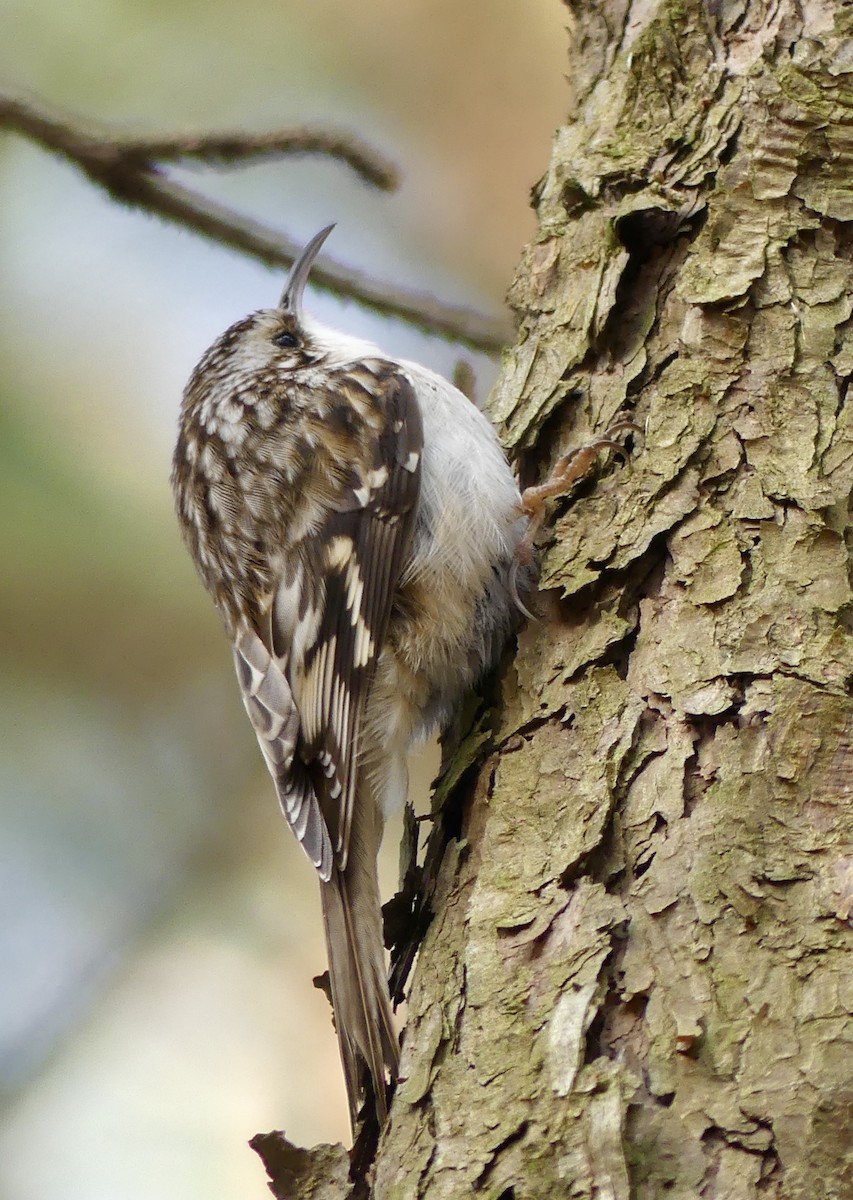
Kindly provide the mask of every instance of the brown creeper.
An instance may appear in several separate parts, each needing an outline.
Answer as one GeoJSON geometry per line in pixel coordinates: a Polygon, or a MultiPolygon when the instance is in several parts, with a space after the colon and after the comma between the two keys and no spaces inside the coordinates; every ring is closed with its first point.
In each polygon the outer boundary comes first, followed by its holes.
{"type": "Polygon", "coordinates": [[[292,268],[278,308],[258,311],[231,326],[202,357],[185,390],[171,478],[184,538],[230,635],[242,695],[286,818],[319,874],[336,1027],[353,1125],[364,1089],[370,1089],[380,1121],[387,1113],[385,1068],[395,1078],[399,1055],[387,988],[376,861],[385,815],[406,799],[408,747],[437,729],[462,693],[495,660],[514,622],[509,569],[525,527],[516,486],[490,423],[460,391],[425,367],[391,358],[372,345],[327,329],[303,314],[300,300],[313,262],[333,226],[312,238],[292,268]]]}

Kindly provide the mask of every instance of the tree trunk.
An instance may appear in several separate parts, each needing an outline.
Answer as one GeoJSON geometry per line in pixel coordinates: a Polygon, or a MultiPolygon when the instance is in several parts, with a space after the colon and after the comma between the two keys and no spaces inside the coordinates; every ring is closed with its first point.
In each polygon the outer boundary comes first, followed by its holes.
{"type": "Polygon", "coordinates": [[[452,801],[465,806],[460,840],[448,840],[410,997],[400,1083],[374,1168],[375,1200],[452,1197],[713,1200],[849,1200],[853,1193],[853,1069],[848,915],[853,904],[853,856],[848,799],[853,788],[853,662],[847,544],[853,449],[848,383],[853,369],[853,50],[851,9],[829,0],[574,0],[569,71],[575,115],[557,135],[551,166],[535,193],[541,232],[525,254],[511,298],[523,322],[490,407],[528,482],[543,480],[559,456],[628,415],[646,430],[628,464],[612,458],[570,504],[558,504],[541,553],[547,619],[527,625],[504,677],[490,748],[476,731],[451,765],[452,801]]]}
{"type": "Polygon", "coordinates": [[[410,1000],[403,1075],[376,1171],[375,1197],[541,1197],[851,1197],[851,1100],[851,962],[842,960],[853,862],[847,810],[853,776],[847,529],[853,462],[850,403],[853,216],[853,43],[840,37],[853,23],[832,4],[585,3],[575,3],[570,65],[577,115],[558,135],[551,166],[537,193],[541,234],[525,256],[512,297],[524,324],[491,407],[529,476],[628,412],[645,426],[645,441],[626,468],[616,463],[557,521],[543,558],[542,586],[559,598],[547,620],[526,628],[507,678],[494,749],[479,771],[464,830],[465,848],[448,854],[410,1000]]]}

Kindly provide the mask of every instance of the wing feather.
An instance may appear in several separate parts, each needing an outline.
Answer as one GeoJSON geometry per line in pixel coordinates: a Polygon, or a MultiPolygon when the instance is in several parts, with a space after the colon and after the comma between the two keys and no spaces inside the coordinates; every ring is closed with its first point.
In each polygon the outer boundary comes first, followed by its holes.
{"type": "Polygon", "coordinates": [[[245,707],[276,788],[284,814],[321,877],[326,881],[331,877],[333,854],[329,834],[316,796],[306,780],[294,779],[292,767],[299,736],[300,718],[287,679],[255,631],[243,625],[234,642],[234,661],[245,707]]]}
{"type": "MultiPolygon", "coordinates": [[[[375,407],[370,443],[353,467],[353,478],[336,505],[329,510],[319,536],[312,541],[305,574],[313,576],[315,595],[322,595],[322,612],[313,644],[304,652],[304,684],[295,693],[302,720],[299,754],[307,764],[318,760],[322,765],[313,780],[339,867],[346,865],[359,760],[365,701],[386,634],[395,591],[409,551],[420,488],[420,463],[423,436],[420,412],[413,388],[405,376],[391,371],[370,394],[375,407]]],[[[289,678],[299,677],[298,664],[290,662],[289,678]]]]}
{"type": "Polygon", "coordinates": [[[329,879],[333,861],[342,870],[347,860],[366,699],[386,634],[395,592],[409,552],[419,496],[423,432],[417,399],[410,381],[389,364],[376,364],[377,372],[351,410],[360,414],[356,441],[339,486],[315,531],[285,553],[281,577],[270,611],[269,649],[256,634],[235,652],[246,706],[277,788],[284,813],[323,879],[329,879]]]}

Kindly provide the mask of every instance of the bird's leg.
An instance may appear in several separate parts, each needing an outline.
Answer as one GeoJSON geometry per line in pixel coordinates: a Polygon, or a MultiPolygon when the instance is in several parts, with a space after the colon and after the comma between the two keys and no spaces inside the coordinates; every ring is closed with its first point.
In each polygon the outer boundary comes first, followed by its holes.
{"type": "Polygon", "coordinates": [[[600,450],[612,449],[624,457],[626,453],[624,437],[633,433],[642,433],[642,428],[633,421],[622,420],[609,427],[602,436],[571,450],[558,461],[550,477],[545,483],[527,488],[522,494],[520,507],[523,514],[531,519],[526,537],[532,540],[541,525],[547,500],[557,496],[566,495],[579,483],[588,478],[596,464],[600,450]]]}
{"type": "Polygon", "coordinates": [[[630,420],[625,419],[616,422],[605,431],[604,435],[571,450],[558,461],[548,480],[541,484],[525,489],[521,496],[520,512],[529,518],[528,527],[517,549],[510,576],[510,585],[513,601],[526,617],[532,616],[518,596],[517,585],[518,569],[530,569],[535,561],[534,544],[544,520],[547,502],[553,498],[569,494],[578,484],[590,476],[598,461],[599,452],[612,449],[624,458],[626,454],[625,439],[632,434],[643,435],[642,427],[630,420]]]}

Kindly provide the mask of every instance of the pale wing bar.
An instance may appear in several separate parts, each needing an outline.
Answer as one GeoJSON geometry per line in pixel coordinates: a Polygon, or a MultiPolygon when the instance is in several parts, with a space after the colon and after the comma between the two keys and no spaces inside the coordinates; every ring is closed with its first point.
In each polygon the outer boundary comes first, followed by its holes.
{"type": "MultiPolygon", "coordinates": [[[[330,837],[338,867],[345,868],[358,768],[359,742],[366,696],[385,637],[396,588],[409,551],[419,494],[423,437],[420,410],[409,379],[389,367],[375,382],[370,394],[380,425],[379,437],[371,430],[371,456],[353,475],[316,536],[303,546],[300,614],[295,629],[291,626],[284,668],[298,706],[301,724],[296,753],[307,771],[330,837]],[[303,623],[311,621],[316,631],[312,640],[303,637],[303,623]],[[293,650],[304,645],[304,659],[297,663],[293,650]]],[[[292,774],[293,783],[301,783],[298,767],[292,774]]],[[[278,635],[284,630],[275,630],[273,644],[277,650],[278,635]]]]}

